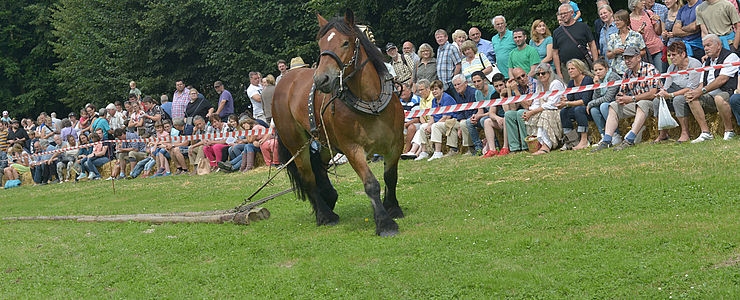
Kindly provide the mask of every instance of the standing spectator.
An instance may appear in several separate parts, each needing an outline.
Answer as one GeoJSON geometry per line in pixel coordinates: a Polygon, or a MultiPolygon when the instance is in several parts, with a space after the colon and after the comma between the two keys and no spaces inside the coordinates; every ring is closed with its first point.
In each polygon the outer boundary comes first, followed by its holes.
{"type": "Polygon", "coordinates": [[[163,115],[165,119],[171,119],[172,111],[172,102],[169,101],[169,97],[165,94],[160,95],[160,106],[162,109],[164,113],[163,115]]]}
{"type": "Polygon", "coordinates": [[[434,56],[434,52],[432,48],[429,44],[425,43],[420,46],[418,51],[420,58],[419,62],[415,65],[415,69],[413,74],[414,78],[412,81],[417,84],[419,80],[424,79],[430,82],[437,80],[437,67],[436,60],[434,56]]]}
{"type": "Polygon", "coordinates": [[[648,61],[652,63],[657,69],[659,72],[663,72],[662,52],[663,44],[659,36],[662,32],[662,24],[660,21],[660,17],[649,10],[645,10],[645,8],[643,0],[629,0],[628,7],[631,11],[630,16],[630,25],[631,29],[641,34],[647,47],[648,61]]]}
{"type": "MultiPolygon", "coordinates": [[[[696,88],[686,93],[686,101],[691,109],[693,115],[702,130],[702,134],[691,142],[701,142],[712,138],[705,116],[705,110],[709,110],[710,112],[717,111],[722,120],[724,127],[724,140],[731,140],[735,135],[733,130],[732,117],[732,111],[729,102],[730,94],[735,94],[737,90],[738,80],[738,67],[734,65],[730,66],[726,66],[720,69],[714,69],[702,72],[702,83],[696,88]]],[[[730,51],[724,48],[720,38],[713,34],[707,34],[703,39],[703,43],[707,58],[704,64],[706,66],[712,66],[731,63],[736,63],[740,61],[736,53],[730,51]]]]}
{"type": "Polygon", "coordinates": [[[130,81],[129,85],[130,89],[128,95],[135,95],[136,100],[139,101],[141,100],[141,92],[137,87],[137,83],[134,81],[130,81]]]}
{"type": "MultiPolygon", "coordinates": [[[[262,100],[262,91],[263,87],[261,85],[261,74],[258,72],[249,72],[250,84],[245,92],[251,102],[252,106],[252,113],[254,119],[259,120],[266,121],[262,100]]],[[[222,116],[224,115],[219,114],[225,122],[228,115],[222,116]]],[[[221,101],[218,105],[221,106],[221,101]]]]}
{"type": "Polygon", "coordinates": [[[171,118],[185,118],[185,111],[188,103],[189,97],[189,90],[185,86],[184,82],[181,80],[176,81],[176,89],[173,94],[172,103],[172,109],[171,118]]]}
{"type": "Polygon", "coordinates": [[[11,118],[9,116],[9,112],[7,111],[3,111],[2,114],[2,118],[1,116],[0,121],[7,122],[5,123],[10,123],[11,118]]]}
{"type": "MultiPolygon", "coordinates": [[[[150,96],[146,96],[142,101],[145,109],[144,113],[141,117],[144,121],[144,125],[145,131],[150,135],[155,135],[155,130],[154,126],[155,122],[161,121],[162,119],[163,112],[160,106],[156,104],[154,99],[150,96]]],[[[104,138],[107,139],[107,136],[104,138]]]]}
{"type": "Polygon", "coordinates": [[[417,54],[416,52],[416,48],[413,43],[409,41],[405,41],[402,45],[402,50],[404,55],[408,55],[407,56],[412,58],[413,62],[413,66],[414,66],[419,63],[420,58],[417,54]]]}
{"type": "Polygon", "coordinates": [[[108,119],[109,125],[111,130],[115,130],[121,128],[125,128],[125,118],[123,114],[117,110],[115,104],[111,103],[106,106],[106,108],[108,119]]]}
{"type": "Polygon", "coordinates": [[[272,101],[275,90],[276,84],[275,79],[270,73],[262,79],[263,90],[262,94],[263,106],[266,122],[270,123],[272,119],[272,101]]]}
{"type": "Polygon", "coordinates": [[[599,20],[601,20],[601,27],[594,28],[599,32],[597,39],[599,49],[599,53],[600,57],[605,58],[607,57],[608,45],[609,37],[613,34],[617,33],[619,29],[616,24],[613,12],[609,5],[603,5],[598,8],[599,20]]]}
{"type": "Polygon", "coordinates": [[[60,132],[60,136],[63,141],[67,141],[67,136],[72,136],[75,141],[78,139],[78,135],[77,130],[73,127],[71,122],[70,119],[62,119],[61,124],[62,128],[60,132]]]}
{"type": "Polygon", "coordinates": [[[9,133],[9,123],[5,121],[0,121],[0,152],[7,152],[9,147],[10,147],[9,133]]]}
{"type": "Polygon", "coordinates": [[[673,28],[674,36],[681,37],[686,46],[686,50],[688,55],[700,60],[704,55],[703,45],[701,39],[702,34],[700,26],[696,22],[696,7],[703,2],[700,0],[687,0],[687,3],[679,9],[676,21],[673,28]]]}
{"type": "Polygon", "coordinates": [[[668,10],[664,17],[665,18],[660,20],[663,24],[663,31],[661,36],[667,46],[669,46],[674,42],[682,39],[674,34],[674,28],[676,25],[679,10],[683,5],[683,0],[667,0],[664,2],[668,5],[668,10]]]}
{"type": "Polygon", "coordinates": [[[507,29],[507,24],[504,16],[498,15],[492,19],[492,23],[497,32],[492,38],[491,41],[495,52],[496,62],[497,66],[503,75],[508,79],[509,73],[509,53],[517,47],[513,39],[513,32],[507,29]]]}
{"type": "Polygon", "coordinates": [[[453,43],[462,54],[461,50],[462,44],[462,43],[468,39],[467,34],[466,32],[460,29],[458,29],[453,32],[452,37],[453,43]]]}
{"type": "Polygon", "coordinates": [[[656,21],[662,22],[664,23],[666,16],[668,12],[668,7],[665,5],[658,3],[657,4],[655,0],[643,0],[645,5],[645,9],[650,11],[654,13],[658,20],[656,21]]]}
{"type": "Polygon", "coordinates": [[[194,117],[199,116],[205,119],[212,112],[212,108],[211,103],[204,98],[200,98],[197,90],[193,88],[189,92],[189,101],[186,109],[185,116],[185,120],[186,124],[190,125],[194,125],[193,120],[194,117]]]}
{"type": "Polygon", "coordinates": [[[108,139],[108,132],[110,128],[108,121],[102,116],[97,115],[95,111],[97,106],[89,104],[86,109],[88,114],[92,119],[89,131],[94,133],[98,129],[102,129],[102,135],[100,135],[101,139],[106,140],[108,139]]]}
{"type": "Polygon", "coordinates": [[[280,73],[275,80],[275,85],[281,80],[283,75],[288,71],[288,67],[286,61],[282,59],[281,59],[277,61],[277,67],[280,73]]]}
{"type": "Polygon", "coordinates": [[[573,8],[568,4],[562,4],[558,10],[558,19],[561,25],[553,31],[553,57],[554,63],[558,76],[564,80],[569,80],[569,78],[563,76],[562,70],[566,68],[565,64],[572,59],[579,59],[586,62],[586,51],[590,51],[591,56],[594,60],[598,58],[598,50],[589,26],[581,22],[577,22],[573,17],[573,8]]]}
{"type": "Polygon", "coordinates": [[[601,35],[600,31],[604,26],[604,22],[601,18],[600,11],[602,6],[609,6],[609,1],[607,0],[598,0],[594,2],[597,9],[597,14],[599,14],[599,18],[596,18],[593,23],[594,34],[595,40],[596,43],[598,48],[600,49],[605,46],[601,44],[600,45],[601,39],[601,35]]]}
{"type": "Polygon", "coordinates": [[[462,74],[465,78],[468,85],[472,87],[473,85],[472,78],[472,74],[477,71],[481,71],[485,74],[489,74],[494,70],[491,63],[486,56],[478,52],[475,43],[472,41],[465,41],[462,46],[462,52],[464,56],[463,60],[461,62],[461,66],[462,74]]]}
{"type": "Polygon", "coordinates": [[[516,28],[513,32],[513,38],[516,45],[516,48],[509,53],[509,60],[507,64],[509,68],[509,78],[513,76],[510,69],[518,67],[528,72],[531,70],[531,67],[535,66],[541,62],[539,54],[535,48],[527,44],[527,36],[525,30],[521,28],[516,28]]]}
{"type": "MultiPolygon", "coordinates": [[[[622,143],[615,146],[613,150],[618,151],[634,145],[637,134],[641,131],[647,117],[650,116],[650,112],[653,106],[652,102],[658,92],[662,87],[660,79],[652,79],[643,81],[624,84],[621,86],[620,91],[615,100],[610,105],[606,124],[604,137],[596,149],[592,150],[594,152],[612,147],[612,136],[617,128],[620,119],[634,117],[630,132],[623,138],[622,143]]],[[[659,74],[656,68],[651,64],[641,61],[640,51],[637,47],[629,46],[623,54],[628,69],[623,79],[652,76],[659,74]]]]}
{"type": "Polygon", "coordinates": [[[729,1],[717,0],[706,0],[696,8],[696,24],[700,26],[702,38],[709,34],[715,34],[721,39],[723,47],[729,50],[737,49],[740,44],[740,17],[736,9],[729,1]]]}
{"type": "Polygon", "coordinates": [[[129,113],[129,121],[127,125],[128,132],[137,132],[140,136],[145,132],[144,123],[144,117],[143,119],[144,112],[141,108],[137,101],[129,101],[130,108],[129,113]]]}
{"type": "Polygon", "coordinates": [[[630,20],[628,12],[624,10],[619,10],[614,15],[615,22],[618,28],[618,32],[609,36],[609,40],[608,44],[606,57],[610,60],[610,66],[616,71],[618,75],[623,76],[627,69],[623,55],[624,52],[627,47],[633,46],[640,50],[640,57],[644,56],[646,52],[646,46],[642,36],[637,32],[631,29],[630,28],[630,20]]]}
{"type": "Polygon", "coordinates": [[[45,115],[42,114],[37,117],[37,125],[35,130],[37,139],[44,139],[48,141],[49,142],[53,141],[53,137],[54,133],[52,129],[51,130],[47,124],[45,115]]]}
{"type": "MultiPolygon", "coordinates": [[[[228,118],[228,116],[234,113],[234,101],[231,93],[226,89],[221,81],[215,81],[214,84],[214,88],[219,95],[218,107],[215,114],[219,116],[224,123],[228,118]]],[[[250,78],[252,77],[250,74],[250,78]]],[[[254,102],[253,105],[254,108],[254,102]]]]}
{"type": "Polygon", "coordinates": [[[478,52],[484,55],[488,58],[490,62],[495,62],[495,53],[491,41],[482,38],[481,31],[476,27],[471,27],[468,32],[469,37],[472,41],[476,43],[476,45],[478,52]]]}
{"type": "Polygon", "coordinates": [[[11,146],[18,144],[22,147],[27,149],[26,142],[30,139],[28,134],[26,130],[21,125],[20,127],[19,121],[16,119],[10,122],[10,126],[8,132],[8,141],[11,146]]]}
{"type": "Polygon", "coordinates": [[[452,77],[461,72],[461,65],[462,55],[455,46],[448,42],[448,36],[446,31],[442,29],[438,29],[435,33],[435,39],[439,46],[437,53],[436,71],[438,79],[443,83],[443,91],[449,91],[450,93],[454,90],[452,86],[452,77]]]}
{"type": "Polygon", "coordinates": [[[551,32],[545,23],[541,20],[537,19],[533,23],[531,27],[531,34],[532,36],[528,44],[533,47],[537,50],[541,62],[549,63],[554,67],[553,61],[552,36],[551,32]]]}
{"type": "Polygon", "coordinates": [[[397,47],[392,43],[388,43],[386,46],[386,54],[390,57],[392,66],[396,75],[394,79],[397,83],[405,83],[410,82],[412,78],[413,60],[410,56],[403,54],[399,54],[397,47]]]}

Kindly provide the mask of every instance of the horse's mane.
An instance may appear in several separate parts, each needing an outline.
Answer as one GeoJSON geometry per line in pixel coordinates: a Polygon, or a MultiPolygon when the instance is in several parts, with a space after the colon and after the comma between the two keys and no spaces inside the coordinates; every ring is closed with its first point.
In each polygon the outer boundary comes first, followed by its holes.
{"type": "Polygon", "coordinates": [[[317,35],[317,40],[324,36],[330,29],[335,28],[340,33],[352,37],[358,37],[361,45],[364,49],[367,55],[369,60],[373,65],[382,79],[384,77],[389,73],[384,62],[384,58],[378,47],[370,41],[368,37],[354,24],[350,27],[341,16],[333,19],[320,29],[317,35]]]}

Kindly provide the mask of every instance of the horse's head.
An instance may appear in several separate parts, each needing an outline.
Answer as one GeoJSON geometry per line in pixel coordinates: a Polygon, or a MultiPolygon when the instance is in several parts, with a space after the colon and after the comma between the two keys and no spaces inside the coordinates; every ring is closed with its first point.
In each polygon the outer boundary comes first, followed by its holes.
{"type": "Polygon", "coordinates": [[[355,71],[360,53],[360,42],[355,23],[352,11],[348,10],[343,20],[334,20],[330,22],[318,15],[319,24],[321,28],[318,34],[318,44],[321,51],[319,63],[313,78],[317,88],[324,93],[330,93],[340,87],[340,81],[346,79],[348,73],[355,71]]]}

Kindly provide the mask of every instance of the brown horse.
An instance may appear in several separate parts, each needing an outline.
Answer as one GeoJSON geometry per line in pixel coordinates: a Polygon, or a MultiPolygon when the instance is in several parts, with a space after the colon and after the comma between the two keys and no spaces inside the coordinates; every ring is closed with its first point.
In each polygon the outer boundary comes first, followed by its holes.
{"type": "Polygon", "coordinates": [[[321,28],[317,36],[321,51],[320,61],[316,69],[294,69],[285,74],[277,86],[273,99],[273,116],[279,140],[279,152],[282,163],[286,163],[295,154],[295,160],[287,165],[288,173],[299,198],[309,199],[315,213],[317,225],[335,225],[340,217],[333,212],[338,196],[327,175],[328,163],[332,153],[340,152],[345,154],[351,166],[363,181],[365,192],[373,205],[376,234],[383,236],[398,234],[398,224],[392,219],[404,216],[396,198],[397,168],[403,145],[403,122],[404,114],[399,100],[393,91],[392,80],[383,62],[382,54],[356,26],[352,12],[348,11],[344,18],[338,18],[329,22],[319,15],[318,19],[321,28]],[[368,155],[383,154],[385,167],[384,171],[385,191],[382,204],[380,198],[380,185],[367,163],[368,155]]]}

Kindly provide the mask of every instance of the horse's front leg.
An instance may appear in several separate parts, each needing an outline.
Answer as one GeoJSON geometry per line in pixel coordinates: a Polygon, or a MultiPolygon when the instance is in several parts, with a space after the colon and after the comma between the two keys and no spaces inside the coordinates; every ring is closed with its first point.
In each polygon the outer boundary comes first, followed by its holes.
{"type": "Polygon", "coordinates": [[[396,190],[398,178],[398,160],[385,160],[384,163],[385,168],[383,177],[385,184],[385,188],[384,199],[383,203],[384,207],[387,211],[391,218],[403,218],[404,214],[398,202],[396,194],[396,190]]]}
{"type": "Polygon", "coordinates": [[[365,151],[358,147],[346,153],[349,162],[363,182],[366,195],[371,199],[371,203],[374,211],[374,218],[376,225],[376,234],[382,236],[392,236],[398,234],[398,225],[390,216],[383,205],[380,199],[380,185],[378,181],[371,171],[367,163],[365,151]]]}

